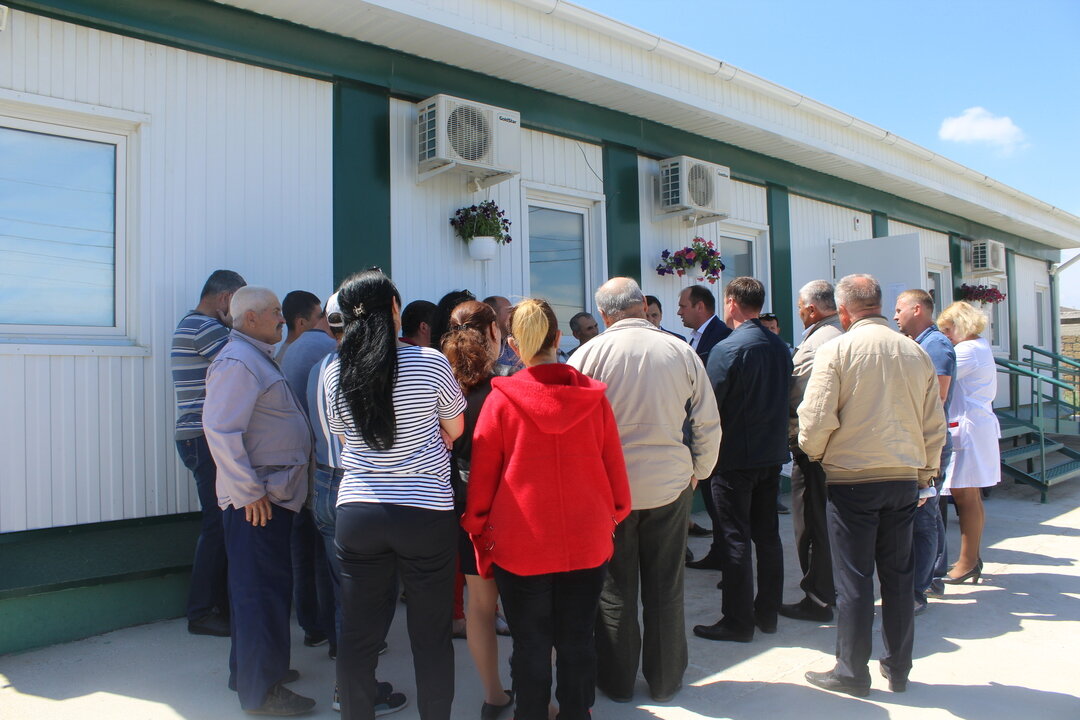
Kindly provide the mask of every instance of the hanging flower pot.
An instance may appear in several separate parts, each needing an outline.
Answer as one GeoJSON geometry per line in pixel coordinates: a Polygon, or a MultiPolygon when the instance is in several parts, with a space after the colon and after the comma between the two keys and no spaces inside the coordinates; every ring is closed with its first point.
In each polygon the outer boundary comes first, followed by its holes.
{"type": "Polygon", "coordinates": [[[656,268],[658,275],[677,275],[681,277],[688,273],[696,276],[699,282],[704,281],[714,284],[721,279],[723,271],[726,267],[719,252],[712,241],[707,241],[700,237],[695,237],[689,246],[674,251],[664,250],[661,254],[661,262],[656,268]]]}
{"type": "Polygon", "coordinates": [[[511,221],[505,217],[505,212],[500,209],[494,201],[489,200],[471,206],[458,209],[450,220],[456,234],[468,244],[470,257],[476,260],[485,261],[492,260],[495,256],[498,245],[510,243],[512,239],[509,233],[511,221]]]}
{"type": "Polygon", "coordinates": [[[489,261],[494,259],[498,248],[498,243],[494,236],[475,236],[468,240],[468,249],[470,257],[474,260],[481,261],[489,261]]]}

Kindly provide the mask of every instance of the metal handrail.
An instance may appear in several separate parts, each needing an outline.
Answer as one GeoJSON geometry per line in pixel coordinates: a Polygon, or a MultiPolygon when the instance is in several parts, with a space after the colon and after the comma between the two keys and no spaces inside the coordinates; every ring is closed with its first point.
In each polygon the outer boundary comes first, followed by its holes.
{"type": "Polygon", "coordinates": [[[1026,344],[1021,347],[1033,353],[1037,353],[1079,369],[1080,369],[1080,362],[1073,359],[1029,344],[1026,344]]]}
{"type": "Polygon", "coordinates": [[[995,358],[995,363],[1006,370],[999,369],[998,372],[1006,372],[1015,374],[1048,383],[1066,390],[1073,390],[1072,386],[1062,381],[1047,377],[1038,373],[1030,371],[1010,361],[999,358],[995,358]]]}

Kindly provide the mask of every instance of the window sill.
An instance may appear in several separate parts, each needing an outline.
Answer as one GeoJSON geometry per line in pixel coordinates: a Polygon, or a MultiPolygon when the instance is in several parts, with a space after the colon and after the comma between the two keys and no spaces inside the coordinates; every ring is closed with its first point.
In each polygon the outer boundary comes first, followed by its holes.
{"type": "Polygon", "coordinates": [[[6,339],[0,338],[0,355],[61,356],[129,357],[151,357],[151,348],[128,343],[120,344],[97,343],[83,340],[77,343],[61,343],[54,340],[44,341],[21,339],[6,339]]]}

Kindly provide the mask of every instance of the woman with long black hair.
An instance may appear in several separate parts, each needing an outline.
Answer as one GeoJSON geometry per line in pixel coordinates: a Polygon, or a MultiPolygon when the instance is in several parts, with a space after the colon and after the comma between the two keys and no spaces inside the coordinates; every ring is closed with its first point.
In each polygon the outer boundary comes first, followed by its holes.
{"type": "Polygon", "coordinates": [[[341,567],[342,621],[337,670],[343,716],[349,720],[371,720],[381,699],[375,677],[377,657],[393,607],[390,590],[399,574],[408,596],[408,626],[416,676],[418,713],[423,720],[449,720],[454,692],[454,661],[451,640],[451,613],[457,541],[448,445],[462,433],[465,402],[446,357],[434,349],[406,345],[395,340],[400,332],[400,297],[391,280],[375,268],[346,280],[338,295],[346,326],[337,360],[326,369],[325,390],[328,401],[327,418],[332,431],[344,437],[342,463],[345,471],[337,499],[336,547],[341,567]]]}

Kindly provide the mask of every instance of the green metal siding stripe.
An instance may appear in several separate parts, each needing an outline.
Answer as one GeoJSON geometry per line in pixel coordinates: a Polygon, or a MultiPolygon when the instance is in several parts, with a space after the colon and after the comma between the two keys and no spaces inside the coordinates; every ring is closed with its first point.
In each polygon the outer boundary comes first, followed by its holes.
{"type": "Polygon", "coordinates": [[[435,93],[445,92],[517,110],[523,115],[523,126],[592,141],[624,146],[656,158],[683,154],[730,166],[734,177],[760,184],[775,183],[801,195],[856,208],[873,209],[908,223],[974,238],[992,238],[1023,255],[1057,262],[1058,251],[1043,244],[839,178],[626,114],[410,55],[203,0],[9,0],[8,5],[47,16],[196,51],[314,77],[348,79],[385,88],[391,95],[417,100],[435,93]]]}
{"type": "MultiPolygon", "coordinates": [[[[951,270],[951,279],[954,290],[953,295],[954,299],[959,297],[959,288],[963,280],[963,260],[962,237],[951,233],[949,236],[949,251],[951,270]]],[[[938,308],[939,312],[944,308],[938,308]]]]}
{"type": "MultiPolygon", "coordinates": [[[[1011,250],[1006,250],[1006,272],[1009,345],[1009,357],[1016,363],[1019,358],[1019,347],[1016,284],[1016,266],[1015,253],[1011,250]]],[[[1018,375],[1009,374],[1010,399],[1013,407],[1018,407],[1020,403],[1018,375]]]]}
{"type": "Polygon", "coordinates": [[[184,616],[190,577],[188,573],[178,573],[158,577],[63,590],[56,592],[0,600],[0,655],[79,639],[139,624],[184,616]]]}
{"type": "Polygon", "coordinates": [[[603,176],[606,205],[607,277],[625,276],[641,281],[641,234],[640,221],[638,156],[632,148],[604,145],[603,150],[603,176]]]}
{"type": "Polygon", "coordinates": [[[379,266],[392,278],[391,255],[390,133],[389,95],[384,89],[364,87],[338,82],[334,86],[333,139],[333,270],[335,286],[350,274],[372,266],[379,266]]]}
{"type": "MultiPolygon", "coordinates": [[[[788,189],[779,185],[769,184],[766,188],[767,210],[768,223],[770,231],[771,295],[773,311],[786,318],[795,304],[793,299],[791,259],[791,239],[788,189]]],[[[781,335],[789,344],[794,342],[794,329],[781,322],[781,335]]]]}
{"type": "Polygon", "coordinates": [[[889,236],[889,219],[886,213],[878,211],[872,211],[872,236],[876,238],[889,236]]]}

